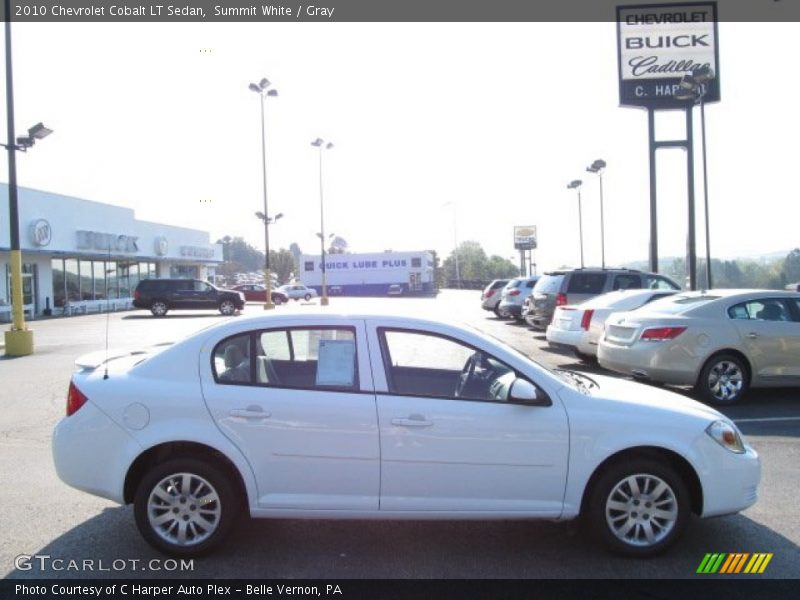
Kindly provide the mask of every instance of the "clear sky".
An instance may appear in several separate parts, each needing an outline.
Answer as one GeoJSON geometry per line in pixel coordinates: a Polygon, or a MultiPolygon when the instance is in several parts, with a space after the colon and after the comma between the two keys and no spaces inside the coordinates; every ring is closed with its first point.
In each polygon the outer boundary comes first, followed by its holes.
{"type": "MultiPolygon", "coordinates": [[[[457,240],[476,240],[491,254],[513,257],[513,225],[538,225],[540,269],[579,263],[577,197],[565,184],[581,178],[586,264],[600,264],[599,191],[597,177],[584,170],[597,157],[609,163],[604,177],[607,265],[648,258],[647,112],[618,106],[615,23],[406,24],[297,23],[103,24],[13,24],[17,135],[40,120],[56,132],[17,159],[19,185],[135,208],[138,218],[209,230],[214,238],[239,234],[261,249],[264,229],[252,213],[262,209],[260,108],[257,95],[247,89],[249,83],[267,76],[281,95],[267,100],[269,211],[285,216],[271,231],[274,249],[296,241],[306,253],[318,250],[319,212],[318,154],[309,144],[317,136],[336,144],[324,154],[325,230],[346,238],[353,252],[434,249],[447,256],[457,240]]],[[[797,51],[800,24],[719,23],[721,102],[706,107],[712,254],[719,258],[788,250],[799,245],[800,204],[794,179],[799,153],[797,51]]],[[[681,255],[686,243],[686,189],[683,150],[660,153],[660,255],[681,255]]],[[[704,249],[698,127],[698,250],[704,249]]],[[[7,182],[7,161],[0,163],[0,178],[7,182]]]]}

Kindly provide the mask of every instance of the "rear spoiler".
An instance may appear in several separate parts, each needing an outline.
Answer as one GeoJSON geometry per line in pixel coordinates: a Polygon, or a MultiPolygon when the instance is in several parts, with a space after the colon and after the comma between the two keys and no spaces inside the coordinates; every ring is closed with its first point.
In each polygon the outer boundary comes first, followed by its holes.
{"type": "Polygon", "coordinates": [[[87,371],[92,371],[105,364],[118,359],[132,356],[153,354],[154,349],[172,345],[172,341],[153,345],[150,349],[143,349],[131,350],[119,349],[98,351],[89,353],[81,356],[75,360],[75,367],[80,370],[87,371]]]}

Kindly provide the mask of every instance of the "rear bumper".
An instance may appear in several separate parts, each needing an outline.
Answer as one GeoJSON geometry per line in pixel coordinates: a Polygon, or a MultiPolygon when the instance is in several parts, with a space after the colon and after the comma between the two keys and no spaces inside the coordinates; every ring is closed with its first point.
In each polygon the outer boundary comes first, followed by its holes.
{"type": "Polygon", "coordinates": [[[500,303],[498,308],[501,313],[509,316],[516,317],[521,317],[522,313],[522,305],[518,304],[500,303]]]}
{"type": "Polygon", "coordinates": [[[576,331],[567,330],[556,328],[551,325],[546,329],[546,338],[551,347],[572,351],[577,350],[584,332],[582,330],[576,331]]]}
{"type": "Polygon", "coordinates": [[[679,355],[672,356],[669,346],[655,343],[652,349],[641,348],[637,345],[631,346],[617,346],[603,342],[598,345],[597,351],[598,363],[604,368],[639,379],[667,384],[690,386],[696,384],[697,374],[697,366],[694,360],[689,361],[681,360],[679,355]]]}

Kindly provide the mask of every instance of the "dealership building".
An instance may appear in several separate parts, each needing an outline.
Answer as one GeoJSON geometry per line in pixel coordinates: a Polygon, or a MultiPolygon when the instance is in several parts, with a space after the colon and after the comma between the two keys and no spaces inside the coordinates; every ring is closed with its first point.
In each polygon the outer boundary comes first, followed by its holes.
{"type": "MultiPolygon", "coordinates": [[[[222,245],[210,243],[209,232],[138,220],[132,209],[20,187],[18,191],[23,300],[28,316],[129,308],[136,285],[140,279],[160,277],[213,278],[216,266],[222,262],[222,245]]],[[[8,320],[10,315],[11,285],[8,184],[0,184],[0,320],[8,320]]]]}
{"type": "MultiPolygon", "coordinates": [[[[380,296],[388,294],[390,285],[401,285],[403,294],[430,294],[434,292],[434,262],[432,253],[425,251],[415,252],[393,252],[350,254],[325,254],[326,282],[329,293],[356,296],[380,296]]],[[[321,292],[322,276],[322,263],[319,255],[302,255],[300,259],[299,278],[305,285],[321,292]]]]}

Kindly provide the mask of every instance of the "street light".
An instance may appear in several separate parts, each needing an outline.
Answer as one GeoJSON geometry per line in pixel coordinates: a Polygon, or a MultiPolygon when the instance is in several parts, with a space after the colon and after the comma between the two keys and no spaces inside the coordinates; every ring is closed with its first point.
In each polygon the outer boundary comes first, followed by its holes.
{"type": "Polygon", "coordinates": [[[22,286],[22,260],[19,231],[18,191],[16,167],[16,150],[25,152],[37,142],[53,132],[41,123],[36,124],[28,130],[28,136],[15,139],[11,32],[11,0],[4,0],[5,19],[5,52],[8,143],[3,145],[8,152],[9,227],[10,231],[11,302],[12,306],[12,324],[10,330],[5,332],[5,354],[9,356],[31,355],[34,351],[34,342],[33,331],[28,329],[25,323],[22,286]]]}
{"type": "Polygon", "coordinates": [[[707,66],[702,66],[690,74],[685,74],[679,83],[679,89],[674,98],[680,100],[687,100],[700,105],[701,119],[702,158],[704,193],[705,228],[706,248],[706,266],[707,288],[712,288],[709,215],[707,174],[706,141],[704,98],[708,89],[707,84],[715,78],[714,70],[707,66]]]}
{"type": "Polygon", "coordinates": [[[267,89],[271,85],[268,79],[262,78],[259,83],[252,83],[248,86],[250,90],[259,94],[261,111],[262,162],[263,182],[263,204],[265,248],[265,275],[266,295],[264,309],[266,310],[274,308],[271,295],[272,288],[271,282],[270,254],[268,221],[266,215],[268,215],[267,190],[266,150],[265,141],[265,106],[264,102],[266,97],[278,97],[278,92],[274,89],[267,89]]]}
{"type": "Polygon", "coordinates": [[[334,145],[330,142],[326,142],[321,138],[317,138],[310,144],[319,149],[319,185],[320,207],[320,232],[318,235],[321,241],[321,257],[322,261],[321,266],[321,285],[322,291],[320,303],[323,307],[329,304],[327,290],[325,256],[324,214],[323,189],[322,151],[332,149],[334,145]]]}
{"type": "MultiPolygon", "coordinates": [[[[254,213],[256,217],[264,222],[266,228],[270,225],[275,224],[278,220],[284,216],[283,213],[279,213],[273,217],[267,217],[262,211],[258,211],[254,213]]],[[[269,294],[269,297],[271,301],[271,289],[272,285],[271,276],[271,272],[269,272],[270,280],[269,282],[265,281],[265,285],[269,294]]]]}
{"type": "Polygon", "coordinates": [[[602,170],[606,168],[606,162],[601,159],[596,159],[591,165],[586,168],[587,172],[595,173],[599,176],[600,192],[600,211],[601,233],[601,265],[604,270],[605,267],[604,242],[604,219],[603,196],[603,187],[602,170]]]}
{"type": "Polygon", "coordinates": [[[584,268],[583,237],[582,234],[582,217],[581,196],[580,189],[582,185],[582,180],[574,180],[567,185],[567,189],[576,189],[577,191],[579,214],[579,226],[580,246],[581,268],[584,268]]]}
{"type": "Polygon", "coordinates": [[[460,270],[458,246],[457,223],[457,203],[454,201],[448,201],[442,205],[443,207],[452,206],[453,208],[453,225],[454,247],[454,253],[453,253],[455,264],[455,271],[457,287],[459,290],[461,287],[460,270]]]}

